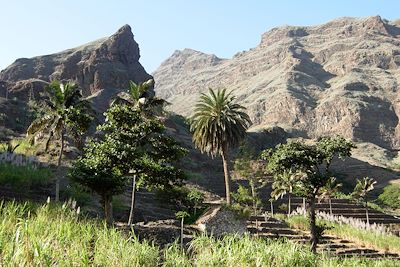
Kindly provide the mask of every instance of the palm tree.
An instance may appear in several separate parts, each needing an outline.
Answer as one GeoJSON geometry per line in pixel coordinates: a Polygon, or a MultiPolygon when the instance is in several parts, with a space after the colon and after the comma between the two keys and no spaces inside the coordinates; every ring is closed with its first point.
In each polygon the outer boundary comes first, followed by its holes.
{"type": "Polygon", "coordinates": [[[377,183],[373,178],[365,177],[361,179],[357,179],[357,183],[352,194],[352,196],[358,199],[362,199],[363,200],[365,204],[366,214],[366,218],[368,225],[369,223],[368,204],[367,198],[367,194],[374,189],[374,185],[377,183]]]}
{"type": "MultiPolygon", "coordinates": [[[[54,81],[45,88],[48,98],[42,103],[44,104],[43,109],[44,115],[33,121],[27,130],[27,136],[33,142],[35,141],[35,137],[39,135],[47,135],[47,139],[45,143],[45,151],[47,151],[50,143],[54,138],[59,139],[61,143],[58,156],[57,167],[60,168],[64,149],[65,137],[67,133],[73,134],[76,129],[75,125],[80,122],[76,120],[81,116],[76,116],[77,112],[81,115],[80,111],[85,110],[89,105],[87,101],[82,99],[82,94],[78,87],[73,83],[69,82],[64,85],[58,81],[54,81]]],[[[59,189],[60,179],[58,174],[56,180],[56,201],[59,201],[59,189]]]]}
{"type": "Polygon", "coordinates": [[[273,190],[271,193],[271,197],[275,199],[276,200],[283,197],[283,196],[287,194],[288,196],[288,216],[290,216],[291,212],[291,195],[297,183],[297,180],[298,176],[289,171],[284,171],[282,174],[278,175],[278,176],[275,180],[272,185],[273,190]]]}
{"type": "Polygon", "coordinates": [[[202,153],[206,152],[213,157],[220,154],[223,162],[227,205],[231,203],[230,198],[230,178],[228,164],[228,151],[239,143],[245,136],[247,130],[251,123],[249,116],[245,112],[245,108],[238,104],[234,103],[235,97],[231,95],[231,92],[227,93],[225,89],[218,89],[216,93],[213,89],[209,89],[209,95],[202,93],[200,99],[194,109],[194,114],[191,118],[191,130],[193,134],[193,140],[196,147],[200,149],[202,153]]]}
{"type": "Polygon", "coordinates": [[[332,204],[331,200],[333,195],[338,192],[342,186],[342,184],[337,182],[337,181],[336,177],[330,176],[326,184],[321,190],[321,197],[323,198],[327,198],[329,202],[329,204],[330,214],[333,215],[332,208],[332,204]]]}

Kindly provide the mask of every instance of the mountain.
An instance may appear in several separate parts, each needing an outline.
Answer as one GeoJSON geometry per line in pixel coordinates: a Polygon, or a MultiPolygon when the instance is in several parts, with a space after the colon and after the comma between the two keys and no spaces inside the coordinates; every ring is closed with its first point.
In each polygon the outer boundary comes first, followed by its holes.
{"type": "MultiPolygon", "coordinates": [[[[141,82],[153,77],[145,71],[139,62],[140,54],[139,47],[135,40],[129,25],[125,25],[110,37],[97,40],[81,46],[54,54],[29,58],[20,58],[8,67],[0,72],[0,113],[7,114],[5,125],[13,124],[12,120],[16,117],[22,117],[21,110],[28,101],[40,97],[40,93],[49,82],[56,79],[64,81],[71,80],[78,84],[82,90],[85,97],[91,97],[96,107],[100,110],[104,110],[108,104],[111,96],[118,92],[127,88],[129,80],[141,82]]],[[[15,124],[8,128],[15,128],[15,124]]]]}
{"type": "Polygon", "coordinates": [[[400,148],[400,98],[399,94],[400,72],[400,21],[390,22],[377,16],[365,18],[340,18],[322,25],[305,27],[285,26],[273,29],[263,34],[259,45],[247,51],[239,52],[230,59],[222,59],[215,56],[188,49],[174,52],[172,56],[163,62],[153,74],[156,82],[155,93],[171,103],[170,109],[178,114],[190,116],[200,93],[207,92],[209,87],[214,88],[224,87],[234,91],[239,103],[246,106],[253,122],[252,131],[278,126],[293,134],[307,138],[314,138],[325,135],[339,134],[357,141],[369,142],[388,149],[400,148]]]}

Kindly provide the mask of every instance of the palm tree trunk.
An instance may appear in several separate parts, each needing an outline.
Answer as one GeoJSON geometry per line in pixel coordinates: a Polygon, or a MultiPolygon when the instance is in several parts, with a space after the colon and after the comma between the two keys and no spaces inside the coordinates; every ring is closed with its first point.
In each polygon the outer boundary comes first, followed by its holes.
{"type": "Polygon", "coordinates": [[[309,199],[309,211],[310,229],[310,239],[311,251],[314,253],[316,253],[317,243],[317,234],[316,223],[315,204],[315,196],[314,196],[309,199]]]}
{"type": "Polygon", "coordinates": [[[183,232],[184,228],[184,218],[182,215],[181,222],[181,237],[180,235],[181,239],[180,242],[181,240],[181,247],[183,250],[183,236],[184,230],[183,232]]]}
{"type": "Polygon", "coordinates": [[[288,193],[288,218],[290,216],[291,212],[291,195],[292,194],[288,193]]]}
{"type": "Polygon", "coordinates": [[[367,200],[366,198],[365,200],[365,204],[366,218],[367,224],[369,224],[369,217],[368,208],[367,203],[368,205],[367,200]]]}
{"type": "Polygon", "coordinates": [[[332,216],[333,215],[332,206],[331,197],[329,197],[328,201],[329,201],[330,215],[332,216]]]}
{"type": "Polygon", "coordinates": [[[270,201],[271,209],[271,214],[273,217],[274,213],[274,210],[273,201],[270,201]]]}
{"type": "Polygon", "coordinates": [[[134,175],[133,176],[132,192],[131,199],[131,204],[130,213],[128,221],[128,225],[131,226],[132,223],[134,210],[135,202],[136,180],[136,174],[134,175]]]}
{"type": "Polygon", "coordinates": [[[250,181],[251,193],[252,193],[253,207],[254,212],[256,215],[257,209],[256,193],[254,182],[251,179],[250,181]]]}
{"type": "Polygon", "coordinates": [[[61,145],[58,160],[57,166],[58,170],[58,173],[56,177],[56,192],[55,201],[58,202],[59,200],[60,181],[60,176],[59,178],[60,173],[60,169],[62,157],[64,149],[64,132],[62,132],[61,137],[61,145]]]}
{"type": "Polygon", "coordinates": [[[230,189],[230,178],[228,166],[228,158],[227,154],[225,150],[223,150],[221,154],[223,163],[224,174],[225,182],[226,200],[227,204],[229,205],[231,204],[230,189]]]}

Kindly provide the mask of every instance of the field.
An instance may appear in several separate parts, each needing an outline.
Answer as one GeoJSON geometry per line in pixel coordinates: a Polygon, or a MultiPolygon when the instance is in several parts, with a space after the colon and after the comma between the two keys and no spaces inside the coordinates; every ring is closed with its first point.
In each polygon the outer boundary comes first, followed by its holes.
{"type": "Polygon", "coordinates": [[[132,232],[121,231],[116,228],[108,227],[100,220],[87,219],[74,207],[67,203],[62,206],[52,204],[36,205],[28,203],[20,204],[12,202],[0,202],[0,266],[7,266],[398,266],[398,262],[387,259],[375,260],[360,258],[334,258],[325,254],[315,255],[308,251],[307,247],[282,240],[265,240],[247,236],[241,237],[229,236],[219,239],[206,236],[196,236],[188,247],[184,252],[177,244],[172,244],[165,248],[161,248],[146,241],[139,241],[132,232]]]}

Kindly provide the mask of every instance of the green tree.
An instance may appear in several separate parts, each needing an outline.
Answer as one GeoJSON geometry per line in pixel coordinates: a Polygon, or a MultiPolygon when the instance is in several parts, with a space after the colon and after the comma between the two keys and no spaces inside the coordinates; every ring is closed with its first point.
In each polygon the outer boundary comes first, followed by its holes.
{"type": "Polygon", "coordinates": [[[332,177],[329,177],[324,187],[321,188],[321,197],[324,198],[328,199],[329,204],[330,214],[333,215],[332,208],[332,201],[331,201],[334,194],[339,192],[341,187],[342,187],[342,184],[337,181],[336,177],[330,176],[332,177]]]}
{"type": "MultiPolygon", "coordinates": [[[[119,184],[123,184],[133,176],[135,177],[134,181],[134,189],[144,187],[150,190],[157,188],[168,188],[180,183],[184,177],[182,171],[175,166],[175,162],[187,152],[177,144],[176,141],[165,133],[165,128],[159,119],[144,116],[141,110],[131,105],[122,105],[114,103],[107,111],[105,123],[97,128],[105,135],[99,140],[96,140],[89,143],[89,149],[81,159],[83,167],[78,164],[74,167],[78,168],[72,175],[73,179],[82,184],[88,186],[94,190],[88,183],[78,176],[80,169],[91,169],[95,174],[96,172],[113,174],[113,177],[118,181],[114,183],[114,187],[118,189],[119,184]],[[90,158],[100,158],[95,163],[99,162],[103,164],[95,165],[90,158]],[[96,142],[96,146],[91,144],[96,142]]],[[[99,179],[97,183],[101,184],[103,179],[107,176],[98,176],[92,175],[91,180],[99,179]]],[[[112,198],[112,194],[119,191],[110,189],[111,198],[106,198],[111,204],[112,198]]],[[[134,199],[135,190],[133,190],[133,199],[132,208],[134,208],[135,197],[134,199]]],[[[112,221],[112,213],[107,220],[112,221]]]]}
{"type": "Polygon", "coordinates": [[[330,173],[330,165],[335,157],[342,159],[351,155],[351,149],[355,147],[352,142],[348,141],[341,137],[323,137],[314,145],[307,145],[298,141],[293,141],[286,144],[278,144],[275,149],[270,149],[263,151],[262,156],[268,162],[267,167],[268,171],[272,173],[276,179],[279,179],[279,175],[286,171],[290,171],[294,173],[302,173],[297,176],[299,188],[297,191],[307,200],[307,206],[310,225],[310,234],[311,250],[316,253],[317,239],[317,234],[315,210],[315,202],[316,198],[320,193],[321,188],[325,186],[332,175],[330,173]]]}
{"type": "MultiPolygon", "coordinates": [[[[45,90],[47,97],[42,103],[42,109],[43,115],[33,121],[27,130],[27,136],[33,143],[35,140],[35,136],[42,135],[48,136],[45,142],[45,150],[48,151],[49,143],[56,138],[60,140],[59,156],[58,157],[57,166],[60,167],[64,150],[65,142],[65,136],[68,134],[72,136],[82,134],[82,131],[88,128],[82,129],[76,126],[82,123],[82,120],[85,120],[85,125],[90,123],[93,118],[84,111],[89,110],[89,102],[83,99],[80,91],[76,84],[69,82],[64,85],[58,81],[54,81],[45,88],[45,90]],[[78,129],[83,130],[78,133],[78,129]]],[[[56,181],[56,201],[59,201],[59,188],[60,178],[57,174],[56,181]]]]}
{"type": "Polygon", "coordinates": [[[273,183],[272,186],[273,191],[271,193],[271,197],[276,200],[279,198],[283,198],[287,193],[288,196],[288,216],[290,216],[291,212],[291,196],[298,182],[297,174],[293,174],[291,170],[285,170],[281,173],[277,174],[276,178],[273,183]]]}
{"type": "MultiPolygon", "coordinates": [[[[113,100],[113,104],[118,104],[127,105],[139,112],[140,114],[148,119],[156,119],[157,115],[162,114],[162,109],[166,102],[165,100],[155,97],[151,90],[154,83],[153,79],[150,79],[142,83],[136,83],[132,81],[129,82],[129,87],[127,92],[119,94],[118,97],[113,100]]],[[[135,166],[135,170],[133,170],[132,179],[132,187],[131,202],[130,213],[128,221],[129,226],[132,222],[135,202],[135,192],[140,183],[137,183],[137,176],[140,172],[141,168],[145,162],[144,161],[140,162],[136,162],[135,166]]],[[[163,139],[158,141],[170,143],[177,153],[180,149],[176,145],[171,143],[172,139],[168,140],[164,134],[163,139]]],[[[147,146],[147,148],[143,150],[144,142],[135,143],[135,147],[142,150],[142,151],[154,149],[147,146]]],[[[177,159],[169,157],[171,161],[175,161],[177,159]]],[[[151,133],[148,133],[148,137],[150,137],[151,133]]],[[[164,129],[159,129],[162,131],[164,129]]],[[[161,149],[166,149],[166,147],[161,149]]],[[[153,159],[155,156],[153,154],[153,159]]]]}
{"type": "Polygon", "coordinates": [[[245,143],[240,148],[236,158],[234,162],[234,175],[239,178],[243,178],[249,181],[251,191],[253,208],[254,212],[257,212],[258,204],[260,200],[258,196],[258,191],[266,185],[269,181],[265,173],[265,168],[264,163],[260,160],[256,158],[256,153],[251,148],[249,144],[245,143]]]}
{"type": "Polygon", "coordinates": [[[229,164],[228,154],[229,150],[238,145],[240,141],[244,138],[247,130],[251,123],[249,116],[246,114],[244,106],[234,103],[235,97],[231,95],[231,92],[227,93],[225,89],[220,89],[216,91],[209,89],[209,95],[205,94],[201,94],[200,99],[194,109],[194,114],[191,118],[191,130],[193,134],[193,140],[196,147],[212,156],[221,155],[223,163],[227,204],[231,204],[230,191],[230,183],[229,164]]]}
{"type": "Polygon", "coordinates": [[[368,225],[369,223],[368,205],[368,201],[367,197],[368,193],[372,191],[374,189],[374,185],[377,183],[373,178],[365,177],[361,179],[357,179],[357,183],[353,191],[352,196],[352,197],[363,201],[365,205],[366,218],[368,225]]]}

